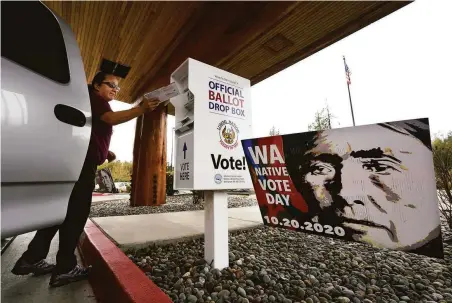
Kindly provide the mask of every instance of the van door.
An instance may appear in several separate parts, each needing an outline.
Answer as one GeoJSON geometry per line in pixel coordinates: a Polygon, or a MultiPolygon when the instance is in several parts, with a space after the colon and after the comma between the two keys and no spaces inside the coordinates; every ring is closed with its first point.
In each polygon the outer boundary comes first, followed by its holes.
{"type": "Polygon", "coordinates": [[[64,220],[71,191],[80,174],[87,151],[91,132],[91,111],[85,73],[79,49],[75,38],[70,28],[63,20],[56,16],[43,4],[37,1],[24,2],[2,1],[1,6],[1,134],[2,238],[58,224],[64,220]]]}

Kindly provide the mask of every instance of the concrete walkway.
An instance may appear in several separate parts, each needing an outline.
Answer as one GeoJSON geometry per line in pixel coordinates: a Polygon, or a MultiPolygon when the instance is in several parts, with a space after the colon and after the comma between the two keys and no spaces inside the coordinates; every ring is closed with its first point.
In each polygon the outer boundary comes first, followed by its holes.
{"type": "MultiPolygon", "coordinates": [[[[49,288],[48,284],[51,274],[34,278],[32,275],[24,276],[15,276],[10,272],[17,260],[26,249],[35,232],[17,236],[1,257],[1,302],[28,303],[38,302],[55,303],[76,303],[81,302],[92,303],[96,302],[92,289],[88,281],[80,281],[56,288],[49,288]]],[[[58,247],[58,233],[53,239],[47,261],[54,263],[56,254],[58,247]]],[[[79,260],[79,264],[81,264],[80,258],[77,252],[77,257],[79,260]]]]}
{"type": "Polygon", "coordinates": [[[93,195],[92,198],[92,204],[94,204],[109,201],[122,200],[126,200],[130,199],[130,194],[106,194],[102,195],[93,195]]]}
{"type": "MultiPolygon", "coordinates": [[[[117,243],[118,246],[123,249],[130,248],[140,248],[152,244],[163,244],[196,238],[203,237],[204,233],[204,210],[198,211],[191,211],[151,214],[123,216],[90,218],[94,223],[99,226],[110,239],[117,243]]],[[[255,227],[263,224],[259,208],[257,205],[252,207],[232,208],[228,209],[229,225],[229,231],[240,230],[255,227]]]]}
{"type": "MultiPolygon", "coordinates": [[[[117,243],[120,248],[138,248],[152,244],[158,244],[169,243],[184,240],[203,237],[204,233],[204,211],[193,211],[140,215],[94,218],[90,219],[101,228],[107,236],[117,243]]],[[[88,281],[81,281],[57,288],[52,289],[48,287],[50,275],[38,277],[28,276],[15,276],[10,272],[16,261],[26,249],[35,232],[31,232],[17,237],[1,257],[2,272],[1,293],[1,302],[37,302],[60,303],[85,302],[92,303],[96,302],[92,289],[88,281]]],[[[263,224],[258,206],[253,207],[233,208],[228,209],[229,231],[240,230],[255,227],[263,224]]],[[[49,255],[47,260],[54,263],[58,245],[58,233],[52,241],[49,255]]],[[[77,256],[81,264],[80,258],[77,252],[77,256]]]]}

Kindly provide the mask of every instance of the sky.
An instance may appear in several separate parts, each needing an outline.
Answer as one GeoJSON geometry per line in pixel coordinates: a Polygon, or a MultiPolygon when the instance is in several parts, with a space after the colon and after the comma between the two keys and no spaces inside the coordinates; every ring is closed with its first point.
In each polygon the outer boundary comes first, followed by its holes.
{"type": "MultiPolygon", "coordinates": [[[[332,128],[353,126],[342,55],[346,57],[347,64],[351,72],[351,82],[350,89],[356,126],[376,123],[425,117],[429,118],[432,137],[436,134],[452,131],[452,75],[452,41],[450,31],[452,27],[452,1],[444,0],[418,0],[401,9],[255,85],[251,89],[253,137],[267,136],[272,126],[280,130],[281,134],[304,132],[313,121],[315,113],[328,105],[333,116],[332,128]]],[[[114,127],[110,150],[116,153],[118,161],[132,161],[133,145],[136,119],[114,127]]],[[[167,143],[168,162],[170,162],[174,122],[174,116],[168,116],[167,143]]],[[[111,101],[111,106],[114,111],[130,108],[130,105],[119,101],[111,101]]]]}

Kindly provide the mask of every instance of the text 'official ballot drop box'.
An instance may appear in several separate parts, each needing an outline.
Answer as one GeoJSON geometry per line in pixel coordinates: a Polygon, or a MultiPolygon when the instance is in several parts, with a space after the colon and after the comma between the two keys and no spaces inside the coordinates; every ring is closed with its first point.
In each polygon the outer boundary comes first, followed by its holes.
{"type": "Polygon", "coordinates": [[[199,190],[205,191],[204,219],[204,252],[206,261],[215,268],[224,268],[229,265],[228,242],[228,203],[226,190],[233,189],[253,189],[241,142],[241,140],[252,137],[251,119],[250,81],[249,80],[189,58],[171,75],[170,81],[177,85],[179,92],[184,92],[169,100],[175,106],[175,160],[174,189],[199,190]]]}
{"type": "Polygon", "coordinates": [[[252,137],[251,119],[250,81],[249,80],[189,58],[171,75],[171,82],[175,82],[182,94],[170,99],[175,108],[175,162],[174,189],[201,190],[253,189],[244,154],[240,140],[252,137]]]}

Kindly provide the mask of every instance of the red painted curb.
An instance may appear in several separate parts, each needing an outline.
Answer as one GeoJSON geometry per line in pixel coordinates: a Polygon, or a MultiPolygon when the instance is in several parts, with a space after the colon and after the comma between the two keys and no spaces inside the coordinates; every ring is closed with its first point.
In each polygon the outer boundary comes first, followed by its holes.
{"type": "Polygon", "coordinates": [[[78,246],[81,255],[85,265],[92,265],[92,270],[89,280],[98,302],[107,303],[113,302],[128,303],[147,303],[151,302],[160,303],[169,303],[173,301],[157,286],[108,238],[104,234],[90,219],[86,224],[78,246]]]}

